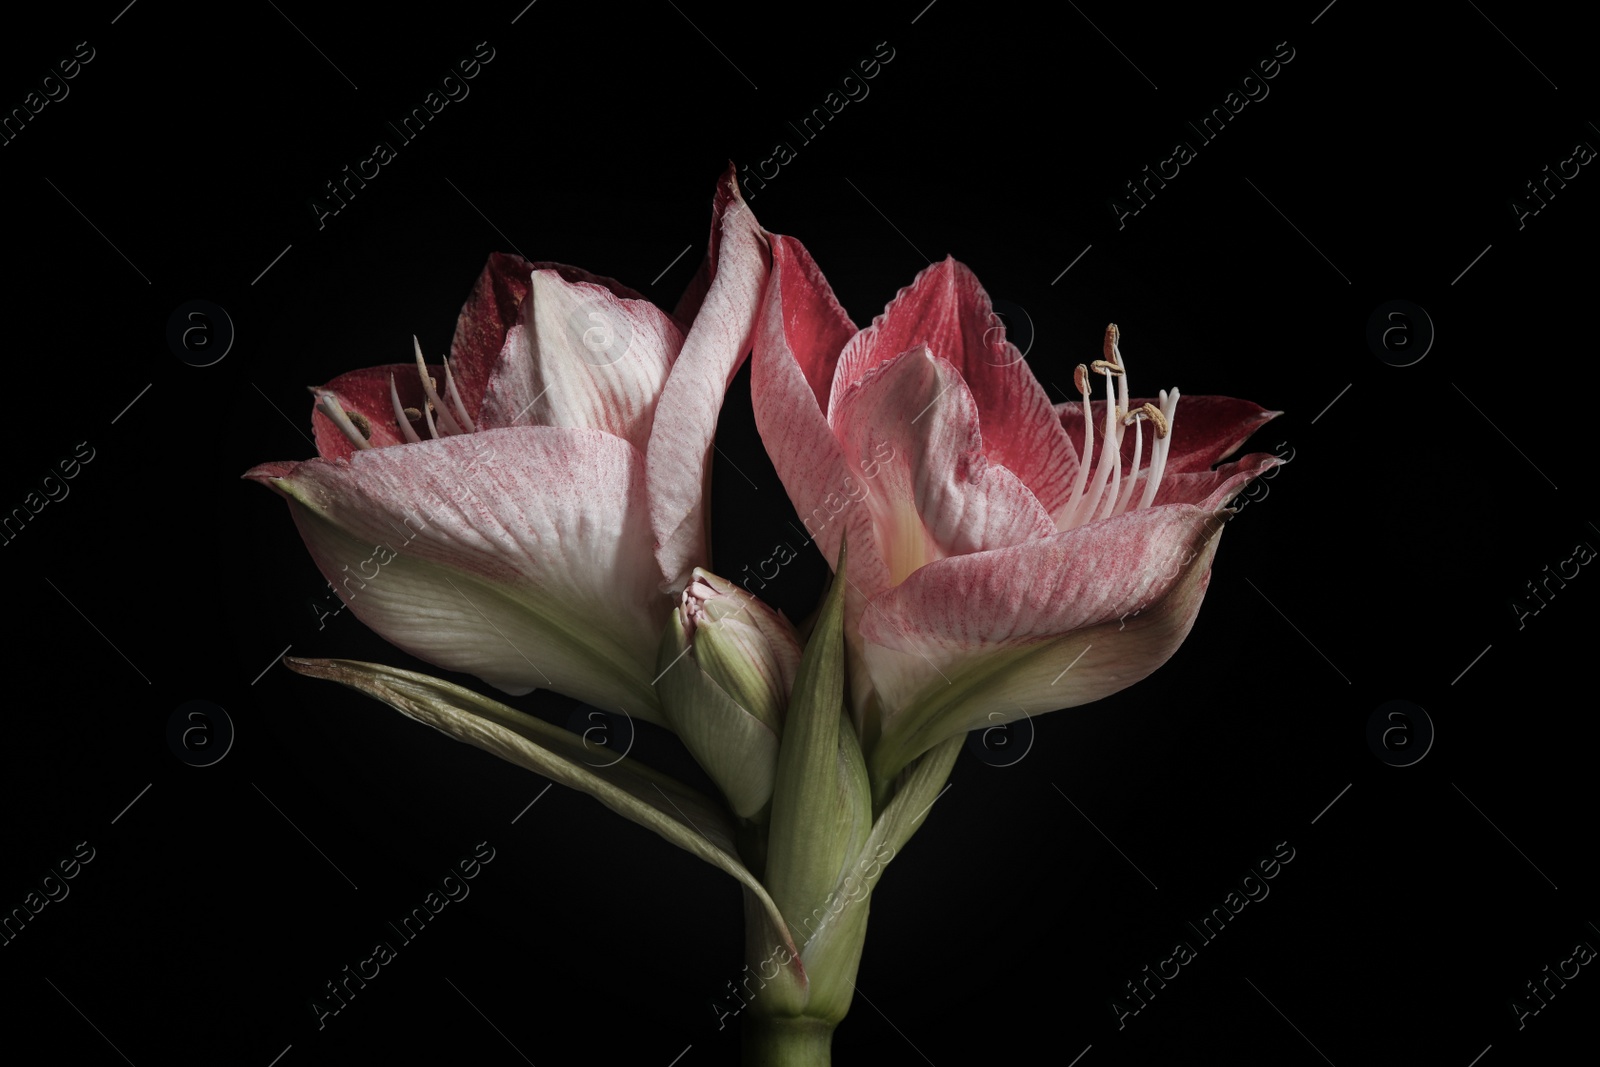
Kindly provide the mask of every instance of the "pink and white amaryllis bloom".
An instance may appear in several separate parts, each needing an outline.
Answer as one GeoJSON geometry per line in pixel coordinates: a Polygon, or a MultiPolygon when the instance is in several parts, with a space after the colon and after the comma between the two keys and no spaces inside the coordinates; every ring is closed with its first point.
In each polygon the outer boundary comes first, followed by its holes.
{"type": "Polygon", "coordinates": [[[772,271],[754,341],[752,388],[757,427],[808,533],[831,562],[848,532],[849,556],[846,631],[852,660],[851,699],[875,780],[882,783],[922,752],[961,732],[1101,699],[1149,675],[1175,652],[1196,618],[1229,500],[1278,460],[1260,453],[1211,469],[1276,413],[1227,397],[1180,397],[1176,388],[1146,399],[1134,396],[1115,326],[1107,329],[1101,359],[1076,371],[1081,402],[1054,405],[997,323],[989,299],[970,270],[951,258],[926,268],[867,329],[857,331],[801,243],[770,233],[772,271]]]}
{"type": "Polygon", "coordinates": [[[483,270],[458,319],[449,359],[430,366],[418,347],[411,362],[351,371],[317,389],[313,420],[319,458],[259,465],[245,475],[282,493],[316,564],[357,617],[394,644],[431,664],[472,674],[513,695],[547,687],[600,707],[661,723],[653,680],[659,638],[678,591],[706,552],[705,479],[718,410],[729,379],[744,355],[768,267],[764,238],[738,193],[731,168],[717,187],[709,255],[672,315],[620,283],[571,267],[496,254],[483,270]]]}

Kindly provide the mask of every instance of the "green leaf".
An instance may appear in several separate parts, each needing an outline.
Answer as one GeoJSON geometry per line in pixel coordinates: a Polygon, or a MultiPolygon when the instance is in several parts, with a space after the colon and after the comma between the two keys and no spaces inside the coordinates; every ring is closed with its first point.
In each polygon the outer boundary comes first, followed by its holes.
{"type": "MultiPolygon", "coordinates": [[[[768,843],[766,881],[780,910],[793,923],[801,923],[822,905],[871,824],[871,803],[864,762],[844,709],[845,660],[843,634],[844,580],[837,580],[829,590],[804,653],[789,704],[780,745],[768,843]]],[[[846,574],[846,550],[842,544],[837,573],[846,574]]]]}
{"type": "Polygon", "coordinates": [[[803,945],[802,956],[811,979],[810,1003],[820,1005],[835,1002],[840,996],[847,1007],[861,950],[871,893],[886,868],[918,828],[942,792],[965,738],[950,738],[923,755],[904,775],[897,791],[838,878],[827,898],[829,917],[803,945]]]}
{"type": "Polygon", "coordinates": [[[284,663],[301,674],[335,681],[360,691],[445,734],[595,797],[605,806],[738,879],[760,903],[777,939],[791,951],[796,978],[804,986],[805,974],[781,913],[763,885],[738,859],[734,839],[735,826],[716,802],[674,779],[623,756],[608,766],[594,766],[586,761],[590,753],[579,736],[449,682],[379,664],[342,660],[286,658],[284,663]]]}

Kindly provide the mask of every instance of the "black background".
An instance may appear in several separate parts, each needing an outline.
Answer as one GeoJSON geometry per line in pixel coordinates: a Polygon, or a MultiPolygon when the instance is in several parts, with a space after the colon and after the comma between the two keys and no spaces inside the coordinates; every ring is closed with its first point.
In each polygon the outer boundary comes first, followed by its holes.
{"type": "MultiPolygon", "coordinates": [[[[964,753],[943,798],[876,891],[856,1000],[834,1043],[837,1063],[1543,1063],[1592,1036],[1600,980],[1588,966],[1520,1030],[1510,1002],[1583,939],[1595,944],[1592,616],[1600,584],[1587,567],[1520,623],[1513,600],[1600,532],[1590,473],[1596,182],[1587,166],[1519,228],[1513,198],[1597,130],[1590,42],[1574,14],[1518,5],[1443,4],[1425,15],[1354,0],[1218,10],[1068,4],[1049,17],[1022,3],[813,4],[777,10],[686,1],[609,9],[567,1],[325,11],[290,3],[208,6],[56,5],[0,45],[0,104],[9,111],[85,39],[95,56],[1,153],[13,423],[0,503],[13,509],[82,441],[95,458],[2,549],[9,613],[1,908],[9,911],[80,840],[96,858],[0,952],[5,1043],[76,1063],[326,1064],[352,1062],[735,1064],[739,1042],[708,1006],[743,964],[736,883],[592,801],[432,733],[370,700],[273,665],[281,650],[417,665],[345,614],[320,622],[311,604],[326,592],[279,499],[238,477],[255,462],[310,456],[308,384],[447,346],[459,306],[489,252],[518,250],[614,276],[670,308],[703,253],[713,183],[729,158],[754,165],[788,141],[797,156],[749,200],[763,226],[804,240],[859,325],[933,258],[952,254],[975,269],[1053,396],[1117,320],[1138,390],[1241,396],[1285,412],[1248,446],[1294,457],[1228,527],[1194,634],[1156,676],[1102,703],[1039,718],[988,762],[964,753]],[[319,1031],[308,1002],[482,840],[496,858],[414,943],[319,1031]],[[483,40],[495,53],[470,88],[320,229],[308,203],[483,40]],[[1295,857],[1227,929],[1119,1031],[1112,1001],[1280,841],[1295,857]],[[1122,228],[1109,204],[1282,41],[1294,52],[1268,87],[1122,228]],[[1394,298],[1425,307],[1438,333],[1421,363],[1389,366],[1366,343],[1368,314],[1394,298]],[[224,360],[197,369],[166,345],[167,316],[193,298],[223,306],[237,333],[224,360]],[[237,734],[224,761],[192,768],[167,747],[167,719],[194,698],[223,706],[237,734]],[[1398,698],[1426,708],[1437,738],[1420,763],[1388,767],[1365,739],[1372,710],[1398,698]],[[813,142],[789,128],[882,43],[894,57],[813,142]]],[[[717,467],[716,564],[730,575],[790,537],[791,508],[753,430],[746,370],[727,399],[717,467]]],[[[803,616],[826,570],[812,549],[772,586],[772,602],[803,616]]],[[[643,727],[634,754],[692,777],[672,739],[643,727]]],[[[514,702],[564,725],[580,707],[547,692],[514,702]]]]}

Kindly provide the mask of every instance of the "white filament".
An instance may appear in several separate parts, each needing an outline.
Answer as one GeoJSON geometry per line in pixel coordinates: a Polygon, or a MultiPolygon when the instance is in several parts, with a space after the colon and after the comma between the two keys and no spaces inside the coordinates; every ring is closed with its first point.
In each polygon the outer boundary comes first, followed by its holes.
{"type": "Polygon", "coordinates": [[[389,375],[390,393],[396,422],[399,426],[404,437],[408,443],[420,443],[420,438],[411,426],[399,399],[393,374],[389,375]]]}
{"type": "Polygon", "coordinates": [[[335,424],[349,441],[359,449],[368,449],[373,446],[360,432],[346,414],[335,395],[330,391],[318,393],[318,409],[335,424]]]}
{"type": "Polygon", "coordinates": [[[1126,362],[1117,340],[1110,339],[1108,354],[1096,369],[1106,377],[1106,417],[1098,464],[1094,462],[1095,446],[1089,389],[1083,390],[1084,436],[1083,453],[1062,523],[1064,529],[1150,507],[1158,493],[1170,452],[1179,392],[1176,388],[1159,392],[1156,406],[1165,420],[1164,434],[1158,424],[1150,447],[1148,464],[1141,470],[1145,458],[1141,423],[1153,418],[1142,412],[1130,412],[1130,388],[1126,362]],[[1121,453],[1124,432],[1128,423],[1133,423],[1135,438],[1131,462],[1124,482],[1121,453]],[[1095,467],[1092,477],[1088,475],[1091,464],[1095,467]],[[1136,492],[1142,479],[1142,492],[1136,492]],[[1119,379],[1113,387],[1112,377],[1119,379]]]}
{"type": "MultiPolygon", "coordinates": [[[[431,407],[437,411],[439,416],[438,425],[443,428],[446,434],[454,435],[465,432],[455,421],[444,402],[437,392],[425,364],[419,341],[414,337],[414,352],[420,378],[428,403],[425,407],[431,407]]],[[[429,420],[430,432],[439,437],[431,417],[429,420]]]]}
{"type": "Polygon", "coordinates": [[[453,379],[448,358],[443,359],[446,383],[446,391],[454,405],[453,410],[457,422],[468,432],[476,432],[475,425],[467,413],[453,379]]]}

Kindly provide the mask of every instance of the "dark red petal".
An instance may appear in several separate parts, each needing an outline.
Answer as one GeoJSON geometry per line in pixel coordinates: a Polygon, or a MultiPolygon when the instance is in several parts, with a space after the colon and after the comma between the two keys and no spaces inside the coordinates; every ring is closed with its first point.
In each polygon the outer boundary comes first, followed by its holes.
{"type": "Polygon", "coordinates": [[[451,347],[452,373],[470,418],[477,419],[486,385],[509,328],[518,321],[518,309],[527,292],[533,265],[518,255],[494,253],[489,258],[459,314],[451,347]]]}
{"type": "MultiPolygon", "coordinates": [[[[392,373],[402,406],[422,410],[425,398],[416,366],[413,362],[360,369],[339,375],[320,389],[333,392],[346,412],[361,416],[351,420],[359,426],[364,419],[370,432],[369,441],[375,448],[401,444],[405,440],[395,419],[389,384],[392,373]]],[[[313,428],[318,454],[325,459],[347,458],[358,450],[335,424],[317,408],[313,399],[313,428]]],[[[442,392],[445,386],[442,366],[429,366],[429,372],[442,392]]],[[[420,438],[427,439],[429,435],[424,423],[415,425],[420,438]]]]}

